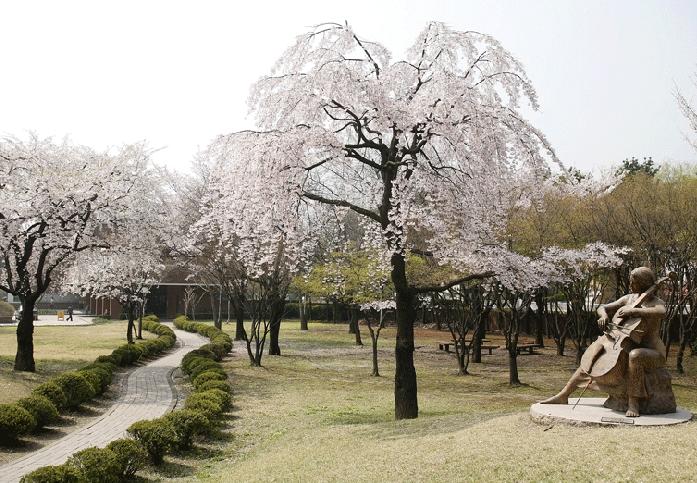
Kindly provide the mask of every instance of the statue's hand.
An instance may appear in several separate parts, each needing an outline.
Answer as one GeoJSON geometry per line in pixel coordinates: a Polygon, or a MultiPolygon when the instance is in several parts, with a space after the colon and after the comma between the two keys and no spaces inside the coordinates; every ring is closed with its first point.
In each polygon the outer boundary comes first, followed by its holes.
{"type": "Polygon", "coordinates": [[[606,327],[609,320],[607,316],[602,316],[598,319],[597,323],[600,330],[604,331],[606,327]]]}
{"type": "Polygon", "coordinates": [[[634,317],[637,315],[635,309],[628,307],[621,307],[617,312],[617,316],[624,318],[629,318],[634,317]]]}

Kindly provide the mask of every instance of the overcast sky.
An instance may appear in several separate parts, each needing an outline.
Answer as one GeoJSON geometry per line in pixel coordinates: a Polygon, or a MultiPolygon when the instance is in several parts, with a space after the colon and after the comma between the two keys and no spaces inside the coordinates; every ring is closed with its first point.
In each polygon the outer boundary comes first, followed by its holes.
{"type": "Polygon", "coordinates": [[[43,136],[69,136],[75,141],[99,148],[147,139],[152,148],[163,148],[153,156],[159,163],[185,170],[195,152],[217,135],[252,126],[247,116],[246,100],[250,84],[266,73],[285,48],[311,25],[325,21],[348,21],[361,36],[385,44],[398,59],[429,20],[442,20],[455,29],[483,31],[497,37],[524,65],[538,92],[542,110],[529,116],[548,137],[564,163],[586,169],[606,166],[631,156],[651,156],[658,161],[697,161],[697,155],[683,138],[688,128],[672,96],[676,85],[697,103],[697,93],[690,80],[697,69],[697,1],[470,1],[301,1],[116,1],[0,1],[0,134],[22,135],[31,129],[43,136]]]}

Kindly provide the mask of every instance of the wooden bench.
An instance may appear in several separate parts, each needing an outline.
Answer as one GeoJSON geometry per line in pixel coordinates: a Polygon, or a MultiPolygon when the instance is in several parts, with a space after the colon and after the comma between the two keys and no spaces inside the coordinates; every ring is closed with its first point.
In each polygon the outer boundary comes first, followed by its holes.
{"type": "Polygon", "coordinates": [[[486,345],[482,345],[481,347],[482,351],[486,350],[488,351],[488,355],[492,355],[492,351],[495,349],[497,349],[501,346],[486,345]]]}
{"type": "Polygon", "coordinates": [[[517,353],[519,356],[522,352],[526,351],[531,355],[538,354],[540,353],[534,352],[534,349],[541,348],[542,346],[538,344],[532,343],[529,344],[521,344],[517,346],[517,353]]]}
{"type": "MultiPolygon", "coordinates": [[[[440,350],[450,353],[450,346],[455,345],[456,342],[451,340],[452,341],[442,341],[438,343],[440,350]]],[[[487,350],[489,355],[491,355],[493,350],[499,348],[499,346],[487,345],[482,345],[481,348],[483,350],[487,350]]],[[[471,344],[471,340],[464,341],[469,345],[470,349],[472,348],[471,344]]],[[[486,342],[486,339],[482,339],[482,342],[486,342]]]]}

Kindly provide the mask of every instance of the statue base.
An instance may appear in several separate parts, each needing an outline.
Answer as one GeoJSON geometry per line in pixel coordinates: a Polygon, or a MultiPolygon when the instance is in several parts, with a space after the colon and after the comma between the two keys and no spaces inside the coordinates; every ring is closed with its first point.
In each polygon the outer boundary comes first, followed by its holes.
{"type": "Polygon", "coordinates": [[[672,425],[687,422],[692,418],[692,413],[678,407],[675,412],[666,414],[642,415],[635,418],[626,417],[624,412],[614,410],[603,406],[608,398],[569,398],[569,404],[533,404],[530,409],[530,413],[532,420],[541,424],[563,424],[579,426],[616,426],[620,425],[639,426],[657,426],[672,425]],[[573,409],[578,400],[578,405],[573,409]]]}

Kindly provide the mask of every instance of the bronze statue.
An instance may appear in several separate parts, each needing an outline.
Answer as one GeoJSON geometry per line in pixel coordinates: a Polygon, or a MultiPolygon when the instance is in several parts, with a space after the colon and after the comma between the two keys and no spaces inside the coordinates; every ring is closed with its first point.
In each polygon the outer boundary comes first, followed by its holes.
{"type": "Polygon", "coordinates": [[[541,402],[541,404],[567,404],[569,396],[578,388],[588,388],[607,392],[609,396],[604,405],[609,408],[626,412],[626,417],[637,417],[641,414],[659,414],[676,412],[676,405],[670,382],[670,375],[665,368],[666,349],[659,336],[660,325],[665,313],[665,303],[654,294],[658,286],[665,278],[657,283],[653,272],[647,266],[633,269],[630,275],[630,293],[614,302],[598,307],[598,327],[604,332],[584,353],[579,367],[565,386],[558,394],[541,402]]]}

